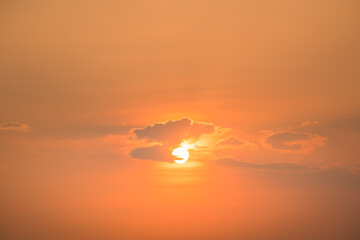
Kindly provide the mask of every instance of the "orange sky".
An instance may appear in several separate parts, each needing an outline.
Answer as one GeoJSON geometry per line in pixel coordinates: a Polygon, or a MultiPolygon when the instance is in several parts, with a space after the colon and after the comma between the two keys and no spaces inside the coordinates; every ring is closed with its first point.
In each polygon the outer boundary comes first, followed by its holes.
{"type": "Polygon", "coordinates": [[[359,221],[360,211],[360,71],[360,2],[353,0],[271,1],[164,1],[63,1],[4,1],[0,6],[0,239],[214,239],[360,239],[359,221]],[[184,143],[189,149],[190,158],[183,166],[173,162],[172,150],[184,143]]]}

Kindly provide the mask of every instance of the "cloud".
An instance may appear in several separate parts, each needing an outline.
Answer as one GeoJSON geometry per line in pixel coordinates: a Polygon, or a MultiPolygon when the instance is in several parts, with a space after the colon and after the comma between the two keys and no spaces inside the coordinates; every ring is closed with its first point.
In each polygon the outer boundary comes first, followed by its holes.
{"type": "Polygon", "coordinates": [[[173,121],[172,120],[161,123],[156,123],[153,125],[149,125],[144,128],[133,129],[133,132],[138,140],[145,140],[144,144],[153,143],[157,144],[150,147],[140,147],[136,148],[130,152],[130,156],[133,158],[139,159],[161,161],[170,161],[175,158],[171,154],[172,149],[182,143],[186,142],[191,145],[196,145],[194,142],[210,134],[215,134],[216,126],[210,123],[200,122],[195,122],[187,118],[182,119],[173,121]]]}
{"type": "Polygon", "coordinates": [[[306,121],[302,123],[301,122],[301,126],[304,126],[315,125],[319,124],[319,121],[315,120],[316,121],[306,121]]]}
{"type": "Polygon", "coordinates": [[[137,148],[131,151],[130,154],[131,157],[137,159],[147,160],[162,161],[169,161],[173,158],[168,148],[162,145],[153,145],[155,146],[147,147],[137,148]]]}
{"type": "Polygon", "coordinates": [[[234,136],[229,136],[231,137],[228,137],[224,139],[222,139],[215,144],[218,146],[222,146],[233,145],[237,145],[237,146],[245,144],[245,141],[239,139],[234,136]]]}
{"type": "Polygon", "coordinates": [[[198,139],[201,135],[205,134],[214,133],[215,127],[213,124],[201,122],[195,122],[187,118],[182,118],[184,119],[173,121],[168,121],[164,123],[155,123],[154,125],[150,125],[144,128],[134,130],[135,135],[140,139],[146,139],[149,141],[160,142],[166,144],[173,144],[171,145],[179,144],[186,139],[198,139]]]}
{"type": "Polygon", "coordinates": [[[3,122],[5,123],[0,123],[0,130],[8,130],[23,131],[27,131],[28,129],[28,125],[22,123],[14,122],[3,122]]]}
{"type": "Polygon", "coordinates": [[[254,163],[238,161],[234,159],[220,159],[216,162],[221,165],[234,167],[245,168],[259,169],[278,170],[304,170],[308,169],[307,167],[293,163],[287,162],[264,163],[260,164],[258,163],[254,163]]]}
{"type": "Polygon", "coordinates": [[[262,141],[264,147],[271,150],[283,152],[296,153],[308,153],[314,151],[316,147],[322,146],[326,143],[327,139],[317,134],[308,133],[292,132],[277,132],[275,133],[271,133],[266,137],[262,141]]]}
{"type": "Polygon", "coordinates": [[[216,147],[220,149],[221,148],[226,150],[227,152],[230,148],[237,149],[247,149],[253,151],[258,149],[258,145],[257,144],[244,139],[240,139],[234,136],[229,136],[218,141],[215,145],[216,147]]]}

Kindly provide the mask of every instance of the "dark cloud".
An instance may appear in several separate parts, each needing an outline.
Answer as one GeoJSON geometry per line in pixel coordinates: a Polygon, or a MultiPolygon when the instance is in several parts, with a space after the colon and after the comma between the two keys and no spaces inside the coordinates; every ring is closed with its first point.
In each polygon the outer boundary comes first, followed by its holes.
{"type": "Polygon", "coordinates": [[[137,148],[131,151],[130,154],[131,157],[137,159],[147,160],[162,161],[166,161],[166,162],[171,160],[175,157],[172,157],[171,153],[168,148],[162,145],[155,145],[155,146],[139,148],[137,148]]]}
{"type": "Polygon", "coordinates": [[[14,122],[3,122],[5,123],[0,123],[0,130],[9,130],[22,131],[26,131],[28,129],[28,125],[22,123],[14,122]]]}
{"type": "Polygon", "coordinates": [[[316,147],[324,145],[327,139],[317,134],[306,133],[292,132],[277,132],[270,135],[263,139],[263,145],[267,148],[273,150],[287,152],[293,152],[298,153],[302,152],[305,153],[313,151],[316,147]]]}
{"type": "Polygon", "coordinates": [[[201,135],[206,134],[210,134],[215,131],[215,127],[213,124],[201,122],[195,122],[187,118],[183,118],[183,119],[172,121],[171,120],[163,123],[156,123],[153,125],[149,125],[144,128],[134,129],[133,132],[138,139],[144,139],[150,142],[156,142],[160,144],[149,147],[143,147],[134,149],[130,152],[130,156],[133,158],[148,160],[165,161],[170,161],[175,159],[171,154],[172,149],[180,144],[183,140],[197,140],[201,135]]]}
{"type": "Polygon", "coordinates": [[[246,162],[238,161],[234,159],[221,159],[216,162],[221,165],[234,167],[247,168],[259,169],[280,170],[302,170],[309,169],[305,167],[294,163],[285,162],[267,163],[262,163],[264,164],[246,162]]]}
{"type": "Polygon", "coordinates": [[[246,143],[246,142],[237,138],[233,136],[230,136],[230,137],[223,139],[219,140],[216,145],[218,146],[235,145],[242,145],[246,143]]]}
{"type": "Polygon", "coordinates": [[[181,143],[184,139],[196,139],[205,134],[214,133],[215,127],[213,124],[201,122],[195,122],[187,118],[182,118],[184,119],[173,121],[168,121],[164,123],[157,123],[146,127],[141,129],[136,129],[133,131],[139,139],[146,139],[152,141],[159,142],[172,145],[181,143]]]}

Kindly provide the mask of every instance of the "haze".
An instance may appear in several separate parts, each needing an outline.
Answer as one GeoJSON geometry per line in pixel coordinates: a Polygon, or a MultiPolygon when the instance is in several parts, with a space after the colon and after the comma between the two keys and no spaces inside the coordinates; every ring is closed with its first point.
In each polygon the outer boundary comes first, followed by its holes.
{"type": "Polygon", "coordinates": [[[231,1],[200,0],[196,1],[137,1],[26,1],[2,1],[0,10],[0,240],[46,239],[110,239],[207,239],[252,239],[257,240],[280,239],[346,239],[353,240],[360,239],[360,81],[360,2],[355,0],[231,1]],[[180,146],[187,149],[190,157],[184,164],[176,164],[172,151],[180,146]]]}

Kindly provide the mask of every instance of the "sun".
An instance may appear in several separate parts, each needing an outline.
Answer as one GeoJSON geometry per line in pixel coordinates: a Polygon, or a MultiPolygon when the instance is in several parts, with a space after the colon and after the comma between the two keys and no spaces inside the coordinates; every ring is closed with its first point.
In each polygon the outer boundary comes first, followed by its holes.
{"type": "Polygon", "coordinates": [[[177,157],[183,159],[181,160],[174,160],[175,163],[181,164],[185,163],[188,159],[189,157],[189,153],[187,148],[185,147],[178,147],[173,150],[172,155],[176,156],[177,157]]]}

